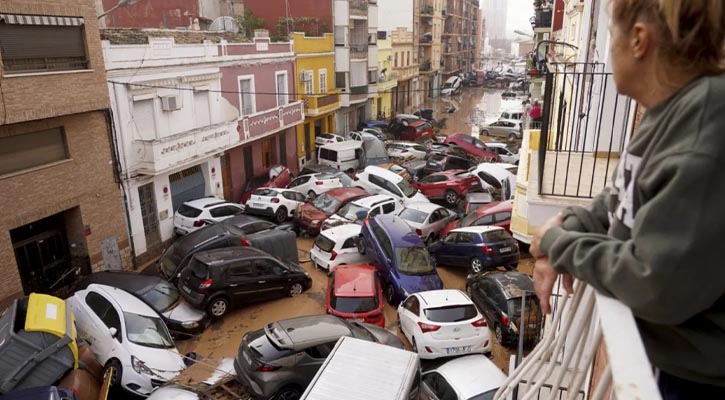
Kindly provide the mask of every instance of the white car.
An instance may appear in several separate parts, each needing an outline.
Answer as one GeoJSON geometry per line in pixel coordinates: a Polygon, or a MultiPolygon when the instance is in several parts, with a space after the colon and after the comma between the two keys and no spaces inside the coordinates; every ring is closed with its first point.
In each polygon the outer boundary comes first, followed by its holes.
{"type": "Polygon", "coordinates": [[[304,175],[298,177],[288,184],[286,188],[296,191],[313,199],[318,195],[335,188],[343,187],[343,184],[339,178],[334,175],[327,173],[318,173],[314,174],[304,175]]]}
{"type": "Polygon", "coordinates": [[[175,346],[165,324],[157,312],[133,295],[123,290],[105,285],[91,284],[84,290],[80,290],[67,300],[74,313],[79,337],[86,339],[98,361],[107,368],[114,367],[117,371],[112,381],[112,385],[118,385],[129,392],[147,397],[155,388],[176,377],[186,366],[175,346]]]}
{"type": "Polygon", "coordinates": [[[516,175],[509,171],[513,168],[517,169],[516,165],[501,163],[482,163],[469,170],[469,173],[475,174],[479,179],[482,189],[492,191],[500,191],[501,195],[501,200],[509,200],[513,198],[516,182],[516,175]]]}
{"type": "Polygon", "coordinates": [[[462,79],[457,76],[452,76],[447,80],[441,88],[441,94],[444,95],[449,96],[454,94],[458,94],[462,92],[462,79]]]}
{"type": "Polygon", "coordinates": [[[459,355],[491,352],[490,333],[487,322],[467,295],[459,290],[444,289],[411,294],[399,306],[397,312],[401,330],[421,358],[430,359],[459,355]]]}
{"type": "Polygon", "coordinates": [[[519,163],[519,154],[512,153],[504,143],[489,142],[485,144],[494,152],[499,155],[501,159],[504,163],[511,164],[517,166],[519,163]]]}
{"type": "Polygon", "coordinates": [[[330,133],[318,133],[315,138],[315,142],[316,146],[322,146],[326,144],[341,142],[347,140],[342,136],[330,133]]]}
{"type": "Polygon", "coordinates": [[[362,188],[371,194],[385,194],[390,195],[397,199],[403,206],[414,202],[424,202],[429,201],[424,195],[414,188],[403,178],[399,175],[388,170],[375,166],[367,166],[363,172],[357,174],[354,179],[354,186],[362,188]]]}
{"type": "Polygon", "coordinates": [[[404,141],[394,141],[389,143],[386,147],[387,154],[391,159],[395,159],[407,161],[416,160],[423,160],[426,155],[426,148],[422,145],[414,142],[404,141]]]}
{"type": "Polygon", "coordinates": [[[378,194],[364,197],[350,202],[345,205],[336,213],[329,217],[322,225],[322,229],[327,229],[331,227],[349,223],[363,223],[358,218],[358,213],[365,212],[367,218],[382,214],[397,214],[404,208],[397,199],[389,195],[383,194],[378,194]]]}
{"type": "Polygon", "coordinates": [[[428,370],[422,374],[421,391],[420,400],[452,399],[450,400],[493,399],[496,392],[506,379],[506,375],[490,360],[484,355],[469,355],[452,359],[433,369],[428,370]]]}
{"type": "Polygon", "coordinates": [[[421,203],[412,203],[408,205],[399,213],[399,217],[406,221],[415,231],[426,244],[431,243],[437,239],[441,230],[458,217],[457,214],[439,205],[429,202],[423,202],[421,203]]]}
{"type": "Polygon", "coordinates": [[[359,253],[356,246],[356,242],[361,232],[361,225],[355,224],[344,224],[320,232],[315,241],[310,252],[311,258],[316,268],[321,268],[327,270],[330,274],[338,265],[365,264],[369,262],[367,257],[359,253]]]}
{"type": "Polygon", "coordinates": [[[203,227],[207,224],[207,221],[218,222],[225,220],[241,213],[245,210],[241,204],[231,203],[215,197],[206,197],[183,203],[174,214],[174,224],[175,232],[180,235],[186,235],[203,227]]]}
{"type": "Polygon", "coordinates": [[[261,188],[252,193],[245,207],[245,213],[273,217],[277,223],[281,223],[290,218],[295,214],[300,206],[306,202],[306,196],[292,189],[265,188],[261,188]]]}

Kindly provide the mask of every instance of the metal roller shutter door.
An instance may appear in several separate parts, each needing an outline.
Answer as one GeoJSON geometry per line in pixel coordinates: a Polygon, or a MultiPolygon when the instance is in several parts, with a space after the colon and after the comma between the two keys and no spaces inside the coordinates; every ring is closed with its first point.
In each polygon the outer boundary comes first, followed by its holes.
{"type": "Polygon", "coordinates": [[[185,202],[204,197],[206,184],[201,170],[201,166],[197,165],[169,176],[173,210],[175,211],[185,202]]]}

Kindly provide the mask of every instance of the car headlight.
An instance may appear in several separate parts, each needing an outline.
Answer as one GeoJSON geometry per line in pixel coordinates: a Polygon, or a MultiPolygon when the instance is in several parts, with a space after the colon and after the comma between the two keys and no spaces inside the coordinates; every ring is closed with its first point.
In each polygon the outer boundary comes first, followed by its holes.
{"type": "Polygon", "coordinates": [[[186,321],[181,323],[182,327],[189,329],[195,328],[199,326],[199,323],[195,321],[186,321]]]}
{"type": "Polygon", "coordinates": [[[316,225],[320,224],[320,220],[317,219],[312,221],[311,222],[312,225],[316,225]]]}
{"type": "Polygon", "coordinates": [[[311,276],[310,275],[309,272],[308,272],[305,270],[303,270],[304,275],[307,277],[311,276]]]}
{"type": "Polygon", "coordinates": [[[147,367],[143,361],[134,356],[131,356],[131,360],[132,366],[135,372],[142,374],[153,376],[154,374],[152,370],[148,367],[147,367]]]}

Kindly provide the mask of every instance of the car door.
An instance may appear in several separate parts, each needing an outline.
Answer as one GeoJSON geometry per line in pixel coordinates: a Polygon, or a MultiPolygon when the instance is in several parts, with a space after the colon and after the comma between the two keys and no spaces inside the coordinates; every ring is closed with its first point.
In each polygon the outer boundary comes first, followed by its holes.
{"type": "Polygon", "coordinates": [[[481,257],[478,253],[475,238],[475,234],[468,232],[459,232],[456,239],[456,249],[453,258],[456,266],[467,266],[471,258],[475,256],[481,257]]]}
{"type": "Polygon", "coordinates": [[[435,371],[433,371],[423,374],[421,386],[421,400],[458,400],[458,397],[455,391],[445,379],[442,375],[435,371]]]}
{"type": "Polygon", "coordinates": [[[258,276],[252,260],[239,260],[224,266],[216,266],[225,270],[221,274],[224,278],[224,289],[234,305],[246,304],[255,300],[257,296],[258,288],[258,276]]]}
{"type": "Polygon", "coordinates": [[[445,177],[438,175],[432,175],[422,179],[417,183],[418,187],[426,196],[431,197],[438,198],[443,197],[443,188],[441,182],[445,181],[445,177]]]}
{"type": "Polygon", "coordinates": [[[288,185],[287,186],[288,189],[292,189],[298,192],[303,194],[307,194],[307,184],[311,178],[311,176],[307,175],[309,176],[301,176],[295,179],[288,185]]]}
{"type": "Polygon", "coordinates": [[[257,282],[256,286],[257,292],[255,295],[258,299],[267,299],[280,297],[286,294],[286,287],[291,284],[292,279],[286,268],[279,264],[279,262],[273,259],[261,258],[254,261],[255,268],[257,273],[257,282]]]}
{"type": "Polygon", "coordinates": [[[394,183],[390,181],[384,180],[384,188],[389,194],[398,199],[403,200],[404,196],[400,190],[394,183]]]}
{"type": "Polygon", "coordinates": [[[493,294],[497,289],[495,284],[491,280],[485,279],[480,281],[476,291],[476,296],[478,299],[480,310],[486,317],[491,328],[493,328],[493,323],[499,320],[499,316],[502,311],[494,299],[493,294]]]}
{"type": "Polygon", "coordinates": [[[442,207],[436,210],[432,213],[430,217],[430,221],[429,232],[433,233],[437,237],[442,229],[450,222],[452,213],[448,210],[442,207]]]}
{"type": "Polygon", "coordinates": [[[408,340],[412,342],[412,338],[415,331],[415,326],[419,320],[420,310],[420,303],[416,295],[411,295],[401,304],[399,313],[400,323],[402,330],[408,339],[408,340]]]}
{"type": "Polygon", "coordinates": [[[455,262],[453,256],[456,246],[455,247],[456,240],[458,233],[454,232],[449,232],[446,236],[442,238],[439,249],[435,256],[438,263],[444,265],[451,265],[455,262]]]}
{"type": "Polygon", "coordinates": [[[336,344],[336,340],[331,342],[323,343],[315,346],[311,346],[298,352],[296,356],[297,358],[295,366],[295,374],[298,381],[305,388],[312,380],[325,360],[336,344]]]}
{"type": "Polygon", "coordinates": [[[92,350],[102,364],[119,353],[120,344],[123,342],[123,333],[119,314],[110,301],[101,294],[92,290],[88,290],[83,300],[85,310],[91,311],[83,313],[81,319],[77,316],[78,320],[77,324],[79,336],[83,337],[90,343],[92,350]],[[116,328],[116,334],[112,337],[110,332],[110,328],[116,328]]]}
{"type": "Polygon", "coordinates": [[[294,215],[297,211],[298,207],[305,202],[305,198],[302,194],[295,192],[283,192],[282,197],[286,200],[284,205],[288,210],[290,212],[294,215]]]}

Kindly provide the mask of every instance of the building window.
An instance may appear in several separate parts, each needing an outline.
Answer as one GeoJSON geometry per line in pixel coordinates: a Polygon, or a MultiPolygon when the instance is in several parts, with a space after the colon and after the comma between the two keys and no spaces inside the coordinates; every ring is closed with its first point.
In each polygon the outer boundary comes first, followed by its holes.
{"type": "Polygon", "coordinates": [[[277,107],[283,106],[288,104],[288,93],[287,74],[286,70],[281,72],[276,72],[276,79],[277,101],[277,107]]]}
{"type": "Polygon", "coordinates": [[[196,123],[196,127],[202,127],[210,125],[211,123],[210,109],[209,92],[204,90],[205,91],[194,91],[194,108],[196,123]]]}
{"type": "Polygon", "coordinates": [[[344,72],[336,72],[335,74],[336,88],[343,89],[347,88],[346,87],[346,73],[344,72]]]}
{"type": "Polygon", "coordinates": [[[256,111],[256,107],[254,93],[255,88],[253,76],[239,76],[240,107],[241,116],[246,116],[254,114],[256,111]]]}
{"type": "Polygon", "coordinates": [[[319,71],[318,69],[319,85],[319,94],[323,95],[327,94],[328,89],[327,84],[327,70],[325,69],[320,69],[319,71]]]}
{"type": "Polygon", "coordinates": [[[334,31],[334,42],[336,46],[345,46],[346,42],[346,38],[345,38],[347,30],[347,27],[343,26],[335,26],[334,31]]]}
{"type": "Polygon", "coordinates": [[[303,71],[302,76],[303,74],[304,93],[307,95],[311,95],[315,92],[314,91],[313,72],[308,70],[309,71],[303,71]]]}
{"type": "Polygon", "coordinates": [[[65,135],[63,128],[59,127],[40,131],[0,138],[0,175],[3,175],[61,161],[69,158],[65,135]]]}
{"type": "Polygon", "coordinates": [[[376,84],[378,80],[378,73],[377,69],[372,70],[368,71],[368,83],[371,84],[376,84]]]}
{"type": "Polygon", "coordinates": [[[398,52],[395,52],[394,55],[394,67],[397,68],[398,66],[398,52]]]}
{"type": "Polygon", "coordinates": [[[154,99],[152,98],[134,98],[132,112],[132,119],[133,125],[136,129],[138,137],[137,139],[144,140],[153,140],[157,137],[155,123],[154,99]]]}
{"type": "Polygon", "coordinates": [[[83,19],[74,17],[63,17],[28,15],[0,14],[0,42],[2,46],[1,56],[4,70],[6,74],[19,73],[30,73],[88,69],[89,65],[84,38],[83,19]]]}

